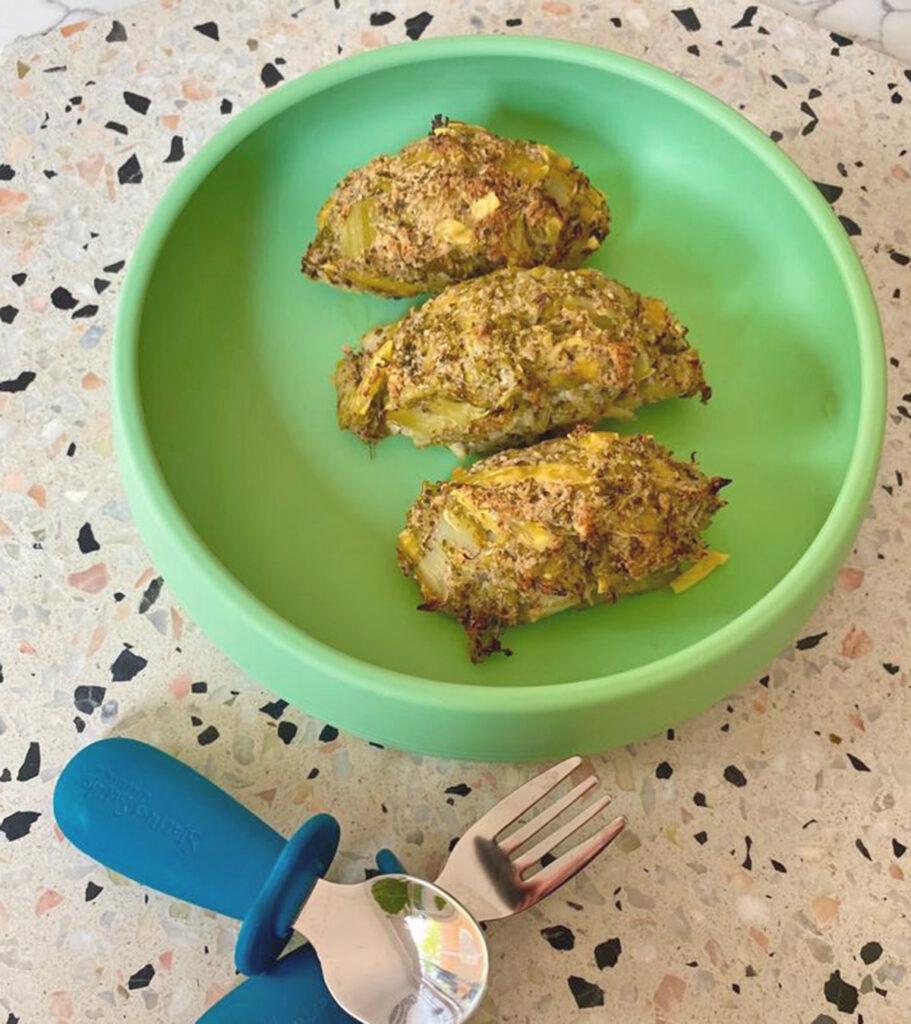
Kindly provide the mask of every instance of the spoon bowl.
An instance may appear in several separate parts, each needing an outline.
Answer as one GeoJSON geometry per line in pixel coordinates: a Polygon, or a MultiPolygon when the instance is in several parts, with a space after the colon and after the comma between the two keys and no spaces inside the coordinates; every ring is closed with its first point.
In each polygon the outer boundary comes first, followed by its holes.
{"type": "Polygon", "coordinates": [[[403,874],[391,874],[356,885],[340,885],[321,880],[316,884],[295,922],[294,929],[308,937],[317,951],[326,983],[334,998],[349,1014],[365,1024],[462,1024],[476,1011],[487,985],[489,962],[486,940],[475,918],[452,897],[434,884],[403,874]]]}

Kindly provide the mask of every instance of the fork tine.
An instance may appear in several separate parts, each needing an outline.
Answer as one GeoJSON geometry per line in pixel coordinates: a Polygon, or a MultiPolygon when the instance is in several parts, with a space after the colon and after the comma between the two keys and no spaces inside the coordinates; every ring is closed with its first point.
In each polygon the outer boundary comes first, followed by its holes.
{"type": "Polygon", "coordinates": [[[563,812],[567,808],[597,784],[597,776],[591,775],[576,786],[568,793],[555,802],[526,824],[498,843],[502,851],[508,855],[512,854],[563,812]]]}
{"type": "Polygon", "coordinates": [[[568,822],[547,836],[515,861],[515,866],[520,875],[538,862],[546,854],[556,847],[603,810],[611,801],[611,796],[605,795],[594,801],[580,812],[568,822]]]}
{"type": "Polygon", "coordinates": [[[504,798],[482,817],[469,831],[473,834],[492,839],[527,811],[539,800],[570,775],[582,762],[581,756],[573,756],[546,770],[523,785],[504,798]]]}
{"type": "Polygon", "coordinates": [[[595,834],[566,853],[534,875],[525,883],[531,890],[534,896],[532,904],[546,897],[573,877],[595,859],[612,842],[625,826],[627,821],[622,817],[618,817],[595,834]]]}

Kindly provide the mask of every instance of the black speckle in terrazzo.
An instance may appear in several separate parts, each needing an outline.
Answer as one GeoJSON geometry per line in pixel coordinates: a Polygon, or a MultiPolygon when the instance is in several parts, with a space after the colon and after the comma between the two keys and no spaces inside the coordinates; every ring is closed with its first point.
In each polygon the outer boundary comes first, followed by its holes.
{"type": "Polygon", "coordinates": [[[655,774],[658,779],[669,779],[673,774],[673,768],[667,761],[663,761],[658,764],[655,770],[655,774]]]}
{"type": "Polygon", "coordinates": [[[465,783],[459,783],[448,787],[444,790],[446,794],[455,795],[464,797],[471,793],[471,787],[465,783]]]}
{"type": "Polygon", "coordinates": [[[405,20],[406,35],[413,40],[418,40],[434,18],[433,16],[425,10],[405,20]]]}
{"type": "Polygon", "coordinates": [[[12,781],[12,775],[9,768],[4,768],[0,774],[0,782],[4,783],[12,781]]]}
{"type": "Polygon", "coordinates": [[[99,306],[92,304],[87,304],[76,310],[72,315],[72,319],[76,319],[88,318],[97,314],[99,306]]]}
{"type": "Polygon", "coordinates": [[[772,81],[782,89],[787,89],[788,87],[786,82],[777,74],[774,73],[770,76],[772,81]]]}
{"type": "Polygon", "coordinates": [[[603,970],[608,967],[612,968],[616,965],[619,959],[622,949],[621,941],[619,937],[612,937],[596,945],[594,952],[595,961],[599,969],[603,970]]]}
{"type": "Polygon", "coordinates": [[[697,44],[691,44],[686,48],[687,52],[694,56],[699,57],[701,53],[697,44]]]}
{"type": "Polygon", "coordinates": [[[0,166],[0,181],[5,181],[12,180],[15,176],[15,171],[9,164],[3,163],[0,166]]]}
{"type": "Polygon", "coordinates": [[[17,286],[21,287],[26,281],[28,276],[26,272],[16,272],[11,275],[11,279],[17,286]]]}
{"type": "Polygon", "coordinates": [[[128,91],[123,91],[123,99],[127,106],[134,111],[142,115],[146,114],[149,108],[151,101],[148,97],[128,91]]]}
{"type": "Polygon", "coordinates": [[[0,381],[0,392],[11,393],[18,393],[24,391],[36,378],[36,373],[33,371],[22,371],[14,378],[6,380],[0,381]]]}
{"type": "Polygon", "coordinates": [[[68,289],[62,286],[57,286],[51,293],[51,301],[54,307],[58,309],[65,310],[73,309],[78,305],[78,301],[71,293],[68,289]]]}
{"type": "Polygon", "coordinates": [[[868,965],[873,963],[881,957],[883,950],[882,945],[874,940],[865,944],[860,951],[860,956],[863,962],[868,965]]]}
{"type": "Polygon", "coordinates": [[[219,31],[217,23],[213,21],[210,21],[193,26],[195,31],[215,41],[219,41],[219,31]]]}
{"type": "Polygon", "coordinates": [[[91,685],[79,685],[75,687],[74,696],[74,704],[77,710],[87,715],[91,715],[104,701],[106,690],[105,686],[91,685]]]}
{"type": "Polygon", "coordinates": [[[284,80],[284,76],[272,62],[268,62],[261,68],[260,77],[266,88],[272,88],[280,82],[284,80]]]}
{"type": "Polygon", "coordinates": [[[601,987],[578,976],[572,975],[566,980],[578,1008],[583,1009],[604,1006],[604,992],[601,987]]]}
{"type": "Polygon", "coordinates": [[[80,552],[86,554],[100,550],[100,546],[95,538],[90,522],[85,522],[81,527],[77,536],[77,542],[80,552]]]}
{"type": "Polygon", "coordinates": [[[95,277],[93,281],[93,286],[97,294],[101,294],[110,286],[110,282],[107,279],[95,277]]]}
{"type": "Polygon", "coordinates": [[[228,98],[222,98],[220,105],[220,112],[222,115],[226,115],[230,114],[233,110],[233,104],[228,98]]]}
{"type": "Polygon", "coordinates": [[[824,197],[830,204],[834,204],[844,192],[842,187],[814,180],[814,183],[824,197]]]}
{"type": "Polygon", "coordinates": [[[564,951],[568,951],[573,949],[575,945],[575,936],[571,929],[563,925],[555,925],[546,927],[541,929],[540,933],[553,949],[564,951]]]}
{"type": "Polygon", "coordinates": [[[219,736],[219,732],[215,726],[210,725],[197,735],[197,741],[202,746],[208,745],[214,742],[219,736]]]}
{"type": "Polygon", "coordinates": [[[124,600],[125,596],[123,592],[119,591],[115,591],[112,596],[116,603],[119,603],[124,600]]]}
{"type": "Polygon", "coordinates": [[[117,177],[121,185],[134,184],[138,184],[142,182],[143,178],[143,173],[140,163],[136,154],[132,154],[117,170],[117,177]]]}
{"type": "Polygon", "coordinates": [[[288,702],[283,700],[277,700],[273,702],[269,702],[262,706],[259,710],[273,719],[276,720],[280,718],[288,706],[288,702]]]}
{"type": "Polygon", "coordinates": [[[757,5],[748,5],[739,20],[730,27],[736,29],[751,27],[755,16],[758,10],[757,5]]]}
{"type": "Polygon", "coordinates": [[[911,261],[911,257],[904,253],[897,251],[893,251],[889,253],[890,260],[901,266],[906,266],[911,261]]]}
{"type": "Polygon", "coordinates": [[[512,17],[505,20],[506,27],[514,28],[522,25],[522,18],[518,17],[512,17]]]}
{"type": "Polygon", "coordinates": [[[77,733],[82,733],[85,728],[85,722],[79,715],[73,717],[73,723],[77,733]]]}
{"type": "Polygon", "coordinates": [[[853,39],[836,32],[830,32],[829,34],[831,39],[840,47],[847,47],[853,45],[853,39]]]}
{"type": "Polygon", "coordinates": [[[194,727],[198,727],[203,724],[203,720],[195,714],[190,716],[191,725],[194,727]]]}
{"type": "Polygon", "coordinates": [[[680,9],[676,9],[671,11],[683,27],[690,32],[695,32],[701,28],[701,23],[695,12],[691,7],[680,9]]]}
{"type": "Polygon", "coordinates": [[[171,138],[169,154],[164,161],[166,163],[172,163],[181,161],[185,154],[183,138],[179,135],[175,135],[171,138]]]}
{"type": "Polygon", "coordinates": [[[278,723],[277,732],[278,736],[286,746],[291,743],[298,731],[298,726],[289,720],[284,720],[278,723]]]}
{"type": "Polygon", "coordinates": [[[40,811],[16,811],[4,818],[0,823],[0,832],[4,833],[9,843],[28,835],[34,822],[42,815],[40,811]]]}
{"type": "Polygon", "coordinates": [[[775,871],[782,874],[787,873],[787,869],[784,864],[777,860],[773,858],[769,860],[775,871]]]}
{"type": "Polygon", "coordinates": [[[151,964],[147,964],[132,975],[129,979],[127,985],[130,990],[146,988],[152,980],[155,974],[154,968],[151,964]]]}
{"type": "Polygon", "coordinates": [[[149,611],[158,599],[160,595],[164,581],[162,577],[160,576],[151,580],[142,595],[139,606],[139,614],[144,614],[149,611]]]}
{"type": "Polygon", "coordinates": [[[828,631],[824,631],[817,634],[809,635],[798,640],[795,645],[797,650],[803,651],[815,648],[828,635],[828,631]]]}
{"type": "Polygon", "coordinates": [[[854,769],[859,772],[869,772],[870,769],[861,759],[849,752],[846,752],[846,756],[854,769]]]}
{"type": "Polygon", "coordinates": [[[840,971],[836,969],[824,984],[824,995],[827,1001],[834,1005],[841,1013],[853,1013],[857,1006],[858,1000],[858,989],[841,978],[840,971]]]}
{"type": "Polygon", "coordinates": [[[693,796],[693,801],[696,806],[703,807],[707,807],[706,797],[704,793],[696,791],[693,796]]]}
{"type": "Polygon", "coordinates": [[[858,236],[862,234],[860,226],[852,219],[842,214],[838,214],[838,218],[845,230],[849,236],[858,236]]]}
{"type": "Polygon", "coordinates": [[[310,769],[307,775],[307,779],[311,780],[315,778],[319,775],[319,769],[315,767],[310,769]]]}
{"type": "Polygon", "coordinates": [[[103,267],[104,272],[112,274],[117,273],[125,267],[125,260],[121,259],[103,267]]]}
{"type": "Polygon", "coordinates": [[[112,682],[122,682],[131,680],[147,666],[147,660],[141,656],[134,653],[128,644],[124,647],[110,667],[112,682]]]}
{"type": "Polygon", "coordinates": [[[894,837],[892,843],[893,854],[897,860],[899,859],[904,855],[907,850],[907,846],[894,837]]]}
{"type": "Polygon", "coordinates": [[[121,123],[111,120],[105,123],[105,128],[106,128],[122,135],[128,135],[129,133],[127,127],[121,123]]]}
{"type": "Polygon", "coordinates": [[[811,119],[801,130],[801,135],[808,135],[813,131],[818,123],[818,118],[813,109],[807,101],[802,101],[800,105],[800,110],[804,113],[811,119]]]}
{"type": "Polygon", "coordinates": [[[196,693],[206,693],[208,688],[206,681],[196,681],[191,684],[191,692],[196,693]]]}
{"type": "Polygon", "coordinates": [[[860,837],[855,840],[855,846],[864,858],[872,862],[872,856],[860,837]]]}
{"type": "Polygon", "coordinates": [[[114,20],[110,30],[104,40],[109,43],[122,42],[127,40],[127,33],[122,23],[118,20],[114,20]]]}
{"type": "Polygon", "coordinates": [[[706,831],[702,830],[694,834],[693,838],[701,845],[704,845],[707,841],[708,837],[706,831]]]}
{"type": "Polygon", "coordinates": [[[747,781],[742,771],[736,766],[732,764],[724,768],[723,776],[727,782],[736,787],[746,787],[747,781]]]}
{"type": "Polygon", "coordinates": [[[377,12],[372,12],[369,19],[371,26],[380,27],[389,24],[394,21],[396,16],[392,12],[386,11],[381,11],[377,12]]]}
{"type": "Polygon", "coordinates": [[[616,28],[622,28],[622,19],[616,16],[612,16],[610,19],[611,24],[616,28]]]}
{"type": "Polygon", "coordinates": [[[321,730],[318,738],[320,742],[331,742],[338,738],[339,733],[338,729],[334,726],[326,724],[321,730]]]}
{"type": "Polygon", "coordinates": [[[11,1012],[10,1012],[7,1018],[6,1024],[20,1024],[20,1018],[16,1016],[11,1012]]]}
{"type": "Polygon", "coordinates": [[[103,887],[98,885],[90,880],[86,885],[85,894],[85,902],[90,902],[97,898],[103,891],[103,887]]]}
{"type": "Polygon", "coordinates": [[[753,840],[748,834],[745,838],[745,857],[741,866],[747,870],[752,870],[752,864],[751,851],[753,840]]]}
{"type": "Polygon", "coordinates": [[[37,776],[40,770],[41,758],[39,742],[31,741],[24,759],[17,773],[17,781],[21,782],[28,781],[37,776]]]}

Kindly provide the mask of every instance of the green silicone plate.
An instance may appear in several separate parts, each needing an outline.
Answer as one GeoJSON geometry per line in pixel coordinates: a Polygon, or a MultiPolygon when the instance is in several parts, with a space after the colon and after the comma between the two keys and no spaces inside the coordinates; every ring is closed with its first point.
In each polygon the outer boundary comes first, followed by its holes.
{"type": "Polygon", "coordinates": [[[213,640],[260,682],[309,712],[371,739],[436,755],[518,760],[606,748],[659,730],[704,707],[756,672],[798,632],[849,550],[874,482],[884,419],[884,360],[877,314],[864,274],[838,221],[808,179],[760,132],[714,98],[668,73],[607,51],[537,38],[468,37],[393,47],[339,62],[290,83],[237,116],[187,165],[154,214],[129,267],[116,332],[114,377],[117,444],[127,491],[142,535],[173,591],[213,640]],[[639,290],[663,296],[691,330],[716,394],[708,406],[681,400],[650,409],[625,429],[652,433],[682,456],[695,450],[706,471],[735,479],[708,540],[733,556],[725,567],[683,596],[657,592],[509,631],[514,656],[471,665],[460,628],[447,618],[416,612],[417,590],[396,568],[395,537],[422,481],[446,476],[457,460],[447,451],[416,450],[401,437],[384,442],[374,453],[336,427],[330,375],[341,347],[375,323],[399,317],[406,304],[347,293],[305,280],[297,269],[321,202],[344,172],[423,133],[436,112],[483,124],[503,134],[540,139],[571,156],[610,197],[614,231],[591,263],[639,290]]]}

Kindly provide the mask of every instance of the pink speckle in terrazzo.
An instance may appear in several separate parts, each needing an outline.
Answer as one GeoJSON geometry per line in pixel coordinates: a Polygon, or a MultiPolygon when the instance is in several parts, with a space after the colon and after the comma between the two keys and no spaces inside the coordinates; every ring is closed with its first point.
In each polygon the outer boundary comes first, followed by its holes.
{"type": "Polygon", "coordinates": [[[175,699],[179,701],[184,699],[190,691],[191,677],[188,673],[181,673],[172,678],[168,685],[171,692],[175,699]]]}
{"type": "Polygon", "coordinates": [[[865,574],[862,570],[851,567],[845,567],[839,571],[837,578],[837,585],[840,590],[844,592],[849,592],[855,590],[860,587],[863,582],[865,574]]]}
{"type": "Polygon", "coordinates": [[[0,214],[9,213],[18,209],[29,198],[26,193],[7,188],[0,188],[0,214]]]}
{"type": "Polygon", "coordinates": [[[70,586],[90,594],[96,594],[103,590],[110,582],[110,578],[107,566],[103,563],[97,563],[86,569],[78,572],[72,573],[67,577],[67,581],[70,586]]]}
{"type": "Polygon", "coordinates": [[[841,651],[843,656],[854,659],[868,654],[873,651],[873,642],[869,635],[861,628],[853,625],[842,640],[841,651]]]}
{"type": "Polygon", "coordinates": [[[55,991],[50,994],[49,1001],[49,1009],[52,1016],[56,1017],[58,1021],[69,1021],[73,1015],[73,1002],[71,993],[64,991],[55,991]]]}
{"type": "Polygon", "coordinates": [[[55,907],[62,903],[64,898],[62,894],[54,890],[46,889],[40,895],[35,906],[35,915],[41,916],[47,913],[55,907]]]}

